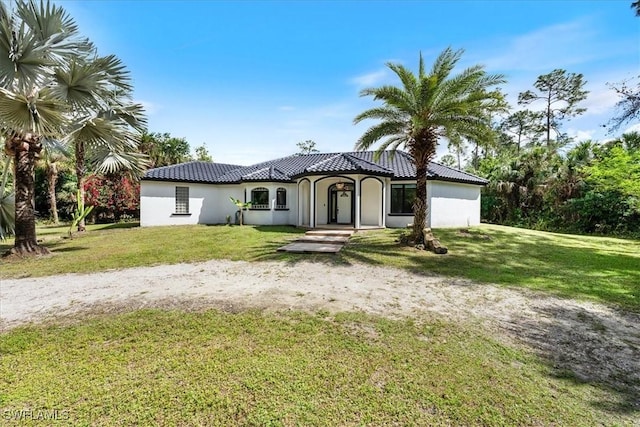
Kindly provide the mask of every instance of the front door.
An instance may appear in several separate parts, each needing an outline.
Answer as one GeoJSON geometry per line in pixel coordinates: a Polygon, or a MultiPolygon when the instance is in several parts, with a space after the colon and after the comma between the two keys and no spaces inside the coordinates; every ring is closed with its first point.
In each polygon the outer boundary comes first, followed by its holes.
{"type": "Polygon", "coordinates": [[[346,224],[353,224],[353,191],[351,186],[345,185],[342,190],[338,190],[334,184],[330,188],[329,201],[330,199],[329,208],[329,223],[346,224]]]}
{"type": "Polygon", "coordinates": [[[342,192],[337,192],[337,223],[342,224],[349,224],[352,222],[351,217],[352,195],[352,191],[344,191],[342,192]]]}

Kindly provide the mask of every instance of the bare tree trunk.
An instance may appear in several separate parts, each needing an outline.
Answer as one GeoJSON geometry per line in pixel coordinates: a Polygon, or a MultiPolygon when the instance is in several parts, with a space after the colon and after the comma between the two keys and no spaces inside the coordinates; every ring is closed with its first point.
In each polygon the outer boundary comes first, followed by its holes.
{"type": "Polygon", "coordinates": [[[15,245],[5,255],[15,255],[24,256],[45,255],[50,253],[46,247],[38,245],[36,235],[34,190],[35,186],[34,173],[36,156],[41,150],[40,137],[34,134],[28,133],[24,135],[16,135],[7,139],[6,144],[6,151],[14,156],[15,172],[14,176],[15,182],[15,245]]]}
{"type": "Polygon", "coordinates": [[[435,142],[437,137],[431,138],[427,135],[421,135],[422,139],[419,143],[414,144],[414,146],[410,151],[414,161],[416,169],[416,198],[413,205],[414,213],[414,217],[412,239],[416,245],[424,244],[424,230],[426,227],[426,215],[428,206],[427,199],[427,180],[428,166],[431,159],[435,154],[435,142]]]}
{"type": "Polygon", "coordinates": [[[48,196],[50,208],[50,213],[52,220],[54,224],[58,224],[59,220],[57,208],[56,190],[56,186],[58,178],[58,170],[56,162],[50,162],[47,167],[48,183],[48,196]]]}
{"type": "Polygon", "coordinates": [[[424,244],[424,230],[426,226],[427,194],[427,164],[416,164],[416,197],[413,208],[414,208],[413,237],[412,240],[414,240],[415,244],[424,244]]]}
{"type": "MultiPolygon", "coordinates": [[[[85,196],[84,181],[86,173],[85,160],[85,147],[83,142],[81,141],[75,143],[75,150],[76,166],[75,166],[77,181],[77,188],[79,191],[80,199],[84,205],[85,200],[85,196]]],[[[85,221],[83,218],[78,224],[77,231],[82,232],[86,231],[86,226],[85,221]]]]}
{"type": "Polygon", "coordinates": [[[409,151],[413,159],[416,170],[416,198],[413,205],[414,213],[414,217],[412,239],[416,245],[424,245],[425,241],[426,216],[428,207],[427,196],[427,183],[428,165],[435,155],[438,136],[431,129],[426,129],[417,135],[409,151]]]}

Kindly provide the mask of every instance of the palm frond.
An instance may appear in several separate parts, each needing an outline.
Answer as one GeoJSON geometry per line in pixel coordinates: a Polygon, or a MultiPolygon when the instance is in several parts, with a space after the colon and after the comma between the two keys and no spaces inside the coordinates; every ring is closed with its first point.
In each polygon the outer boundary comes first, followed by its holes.
{"type": "Polygon", "coordinates": [[[49,137],[43,137],[40,141],[42,145],[43,149],[42,153],[42,157],[52,159],[69,158],[71,155],[68,149],[69,148],[65,142],[57,138],[49,137]]]}
{"type": "Polygon", "coordinates": [[[430,75],[432,76],[436,76],[438,81],[444,81],[449,75],[461,57],[464,52],[463,48],[455,51],[450,48],[452,47],[448,47],[435,59],[430,75]]]}
{"type": "Polygon", "coordinates": [[[93,116],[95,117],[86,117],[78,121],[69,134],[66,136],[65,141],[72,144],[78,141],[82,141],[84,145],[90,148],[106,146],[114,149],[119,146],[126,145],[126,139],[122,134],[116,122],[102,118],[93,116]]]}
{"type": "Polygon", "coordinates": [[[131,172],[133,176],[140,177],[146,171],[149,166],[149,160],[147,156],[143,154],[135,152],[118,152],[112,151],[104,147],[98,147],[92,150],[88,160],[95,171],[99,173],[108,174],[124,170],[131,172]]]}
{"type": "Polygon", "coordinates": [[[403,85],[405,92],[409,94],[415,94],[418,87],[418,80],[410,70],[400,64],[388,63],[387,65],[400,79],[403,85]]]}
{"type": "Polygon", "coordinates": [[[80,53],[91,53],[95,47],[85,38],[80,37],[78,26],[70,15],[62,8],[47,1],[23,0],[16,0],[16,14],[19,19],[33,34],[39,44],[47,47],[48,55],[57,62],[80,53]]]}
{"type": "Polygon", "coordinates": [[[110,120],[119,120],[123,122],[140,133],[142,133],[146,130],[147,124],[147,120],[144,108],[141,104],[129,102],[124,102],[121,99],[117,101],[109,108],[99,112],[97,116],[110,120]]]}
{"type": "Polygon", "coordinates": [[[373,96],[375,100],[382,100],[386,104],[408,113],[414,112],[417,106],[416,101],[412,93],[409,93],[395,86],[386,85],[376,88],[365,89],[360,92],[360,96],[373,96]]]}
{"type": "Polygon", "coordinates": [[[356,150],[366,150],[368,149],[380,140],[386,137],[399,138],[405,138],[408,140],[409,136],[407,123],[400,121],[384,121],[369,128],[359,139],[356,144],[356,150]]]}
{"type": "Polygon", "coordinates": [[[364,120],[369,119],[374,119],[396,121],[408,120],[408,116],[402,112],[397,109],[392,108],[388,106],[383,106],[366,110],[354,118],[354,125],[364,120]]]}
{"type": "Polygon", "coordinates": [[[44,136],[55,135],[59,133],[65,121],[64,114],[65,106],[60,100],[56,98],[46,89],[39,92],[30,97],[17,93],[12,92],[0,87],[0,120],[3,126],[19,133],[26,132],[36,132],[44,136]]]}
{"type": "Polygon", "coordinates": [[[94,66],[102,72],[106,81],[117,90],[118,93],[130,93],[133,89],[130,73],[120,59],[114,55],[109,55],[107,56],[97,58],[92,61],[94,66]]]}
{"type": "Polygon", "coordinates": [[[405,145],[409,144],[410,139],[405,135],[395,135],[397,136],[392,136],[383,141],[378,148],[374,153],[374,160],[378,161],[384,152],[390,152],[390,156],[392,159],[395,155],[395,153],[401,145],[405,145]]]}
{"type": "Polygon", "coordinates": [[[0,65],[0,86],[26,95],[33,87],[40,88],[47,84],[51,68],[55,64],[50,58],[46,46],[39,44],[35,35],[24,26],[13,28],[12,22],[2,22],[0,29],[0,54],[2,58],[0,65]]]}

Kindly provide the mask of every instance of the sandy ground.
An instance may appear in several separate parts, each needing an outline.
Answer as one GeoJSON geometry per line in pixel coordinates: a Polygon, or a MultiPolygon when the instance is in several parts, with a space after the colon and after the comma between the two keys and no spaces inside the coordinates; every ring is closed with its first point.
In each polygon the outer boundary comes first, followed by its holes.
{"type": "Polygon", "coordinates": [[[249,308],[335,312],[358,311],[395,318],[408,316],[470,322],[487,329],[499,340],[531,347],[561,370],[569,370],[581,381],[614,386],[620,393],[621,403],[640,409],[640,314],[617,311],[604,305],[558,298],[528,291],[478,284],[465,280],[413,274],[397,269],[367,265],[337,266],[305,262],[290,264],[280,262],[256,263],[225,261],[212,261],[203,263],[170,265],[111,271],[86,275],[67,275],[0,281],[0,332],[26,323],[65,318],[89,311],[126,310],[147,307],[173,307],[190,309],[214,307],[234,311],[249,308]]]}

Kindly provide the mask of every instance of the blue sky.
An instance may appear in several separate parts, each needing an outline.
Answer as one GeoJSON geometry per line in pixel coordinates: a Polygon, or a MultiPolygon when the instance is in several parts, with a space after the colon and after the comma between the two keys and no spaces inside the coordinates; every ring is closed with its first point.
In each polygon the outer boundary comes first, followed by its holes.
{"type": "MultiPolygon", "coordinates": [[[[488,72],[505,74],[508,82],[503,88],[514,106],[519,92],[530,89],[538,76],[558,68],[584,74],[590,94],[584,104],[587,114],[564,124],[563,130],[579,139],[607,137],[604,125],[612,116],[617,95],[605,85],[640,75],[640,19],[634,16],[629,0],[443,1],[130,1],[57,1],[76,19],[82,32],[97,45],[101,54],[117,54],[130,69],[135,84],[135,99],[147,107],[150,131],[185,137],[193,148],[204,143],[216,162],[248,164],[296,153],[296,143],[312,138],[322,152],[349,151],[370,123],[353,126],[353,119],[360,111],[375,105],[371,99],[358,97],[361,88],[397,82],[385,65],[389,60],[416,69],[420,51],[428,64],[446,47],[465,49],[460,66],[483,64],[488,72]]],[[[446,154],[446,142],[438,149],[438,155],[446,154]]]]}

